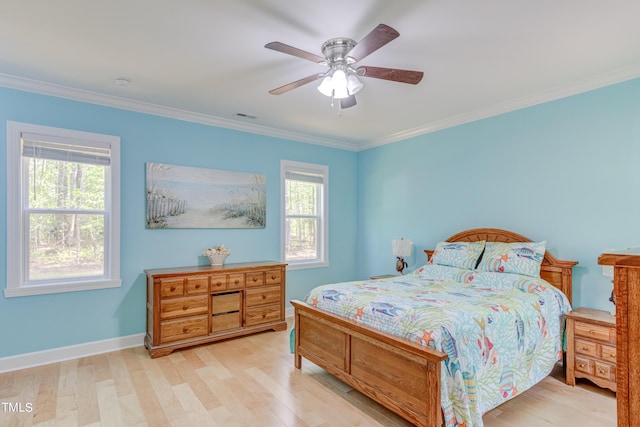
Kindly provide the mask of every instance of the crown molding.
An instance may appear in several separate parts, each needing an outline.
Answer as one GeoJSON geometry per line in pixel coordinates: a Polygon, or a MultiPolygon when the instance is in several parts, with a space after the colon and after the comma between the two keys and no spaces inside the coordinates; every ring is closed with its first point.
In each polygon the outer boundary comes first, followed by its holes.
{"type": "Polygon", "coordinates": [[[176,108],[113,96],[51,83],[35,80],[8,74],[0,73],[0,85],[9,88],[99,105],[143,113],[234,130],[278,138],[352,151],[358,151],[358,144],[327,138],[321,137],[238,121],[176,108]]]}
{"type": "Polygon", "coordinates": [[[205,114],[88,91],[61,85],[0,73],[0,86],[100,105],[202,124],[293,141],[318,145],[350,151],[361,151],[472,122],[600,88],[640,77],[640,63],[602,74],[527,96],[515,99],[454,116],[413,128],[394,133],[390,135],[358,143],[321,137],[238,121],[205,114]]]}
{"type": "Polygon", "coordinates": [[[388,136],[366,142],[360,145],[358,152],[379,146],[401,141],[414,137],[457,126],[479,120],[559,99],[575,95],[630,80],[640,77],[640,63],[610,72],[564,85],[532,95],[511,100],[462,114],[450,117],[421,126],[392,134],[388,136]]]}

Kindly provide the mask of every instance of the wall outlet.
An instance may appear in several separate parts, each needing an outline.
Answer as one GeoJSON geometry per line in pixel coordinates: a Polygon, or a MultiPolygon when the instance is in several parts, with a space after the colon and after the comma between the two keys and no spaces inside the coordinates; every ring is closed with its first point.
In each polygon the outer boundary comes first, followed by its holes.
{"type": "Polygon", "coordinates": [[[613,277],[614,275],[614,267],[612,266],[602,266],[602,274],[607,277],[613,277]]]}

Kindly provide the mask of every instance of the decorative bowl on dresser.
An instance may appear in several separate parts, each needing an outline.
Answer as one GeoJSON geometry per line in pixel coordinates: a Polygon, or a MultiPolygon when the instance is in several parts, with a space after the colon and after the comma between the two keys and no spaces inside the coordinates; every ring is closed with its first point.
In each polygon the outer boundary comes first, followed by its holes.
{"type": "Polygon", "coordinates": [[[144,270],[147,277],[147,331],[144,343],[152,358],[169,354],[173,350],[269,330],[281,331],[287,328],[284,303],[285,299],[286,264],[266,260],[266,262],[238,263],[221,265],[152,269],[144,270]]]}
{"type": "Polygon", "coordinates": [[[617,390],[616,383],[616,338],[615,317],[608,312],[589,308],[577,308],[566,315],[567,325],[567,355],[566,384],[575,386],[575,378],[585,378],[602,387],[606,387],[615,392],[617,390]]]}

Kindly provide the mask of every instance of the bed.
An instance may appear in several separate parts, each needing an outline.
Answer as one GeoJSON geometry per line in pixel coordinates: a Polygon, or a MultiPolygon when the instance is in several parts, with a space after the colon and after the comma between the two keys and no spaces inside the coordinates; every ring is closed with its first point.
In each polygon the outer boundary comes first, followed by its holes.
{"type": "Polygon", "coordinates": [[[482,416],[486,411],[519,394],[549,374],[554,364],[562,357],[563,313],[570,310],[573,261],[558,260],[546,250],[536,252],[538,273],[513,274],[488,248],[511,243],[520,251],[513,258],[530,262],[534,257],[529,249],[540,243],[510,231],[488,228],[479,228],[458,233],[439,243],[435,250],[424,250],[430,262],[411,274],[388,279],[325,285],[312,290],[305,301],[291,300],[295,312],[294,343],[295,367],[300,369],[305,358],[416,425],[429,427],[482,425],[482,416]],[[449,249],[477,250],[479,244],[483,248],[477,259],[466,259],[466,267],[433,265],[449,249]],[[418,323],[417,311],[425,309],[435,324],[418,323]],[[454,321],[439,317],[444,313],[455,317],[464,316],[454,327],[454,321]],[[508,332],[497,332],[496,326],[510,323],[508,332]],[[521,375],[526,369],[534,369],[529,380],[521,375]],[[415,306],[417,299],[427,307],[415,306]],[[515,360],[511,354],[523,354],[515,360]]]}

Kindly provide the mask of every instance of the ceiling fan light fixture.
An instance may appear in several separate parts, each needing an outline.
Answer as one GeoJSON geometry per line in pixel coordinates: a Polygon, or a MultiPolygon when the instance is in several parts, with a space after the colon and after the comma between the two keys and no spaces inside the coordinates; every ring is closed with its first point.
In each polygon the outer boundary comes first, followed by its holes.
{"type": "Polygon", "coordinates": [[[319,92],[328,97],[331,97],[333,94],[333,90],[332,79],[331,75],[326,75],[328,76],[324,77],[321,83],[317,88],[319,92]]]}
{"type": "Polygon", "coordinates": [[[334,93],[334,98],[339,99],[347,98],[349,95],[347,77],[345,72],[341,69],[337,69],[333,74],[331,83],[333,87],[334,93]]]}
{"type": "Polygon", "coordinates": [[[355,74],[349,74],[347,78],[347,87],[349,94],[350,95],[354,95],[359,92],[362,88],[363,87],[363,83],[359,80],[355,74]]]}
{"type": "Polygon", "coordinates": [[[318,88],[319,92],[328,97],[331,97],[337,99],[343,99],[353,95],[362,89],[363,85],[354,73],[349,71],[345,72],[342,68],[338,68],[324,78],[318,88]]]}
{"type": "Polygon", "coordinates": [[[309,83],[322,79],[317,89],[324,95],[331,98],[331,105],[334,106],[334,99],[339,99],[338,108],[350,108],[357,104],[355,96],[363,87],[360,77],[372,78],[416,85],[422,80],[424,72],[391,68],[367,66],[356,66],[360,61],[398,37],[400,33],[386,24],[379,24],[362,39],[358,42],[348,38],[334,38],[326,41],[321,45],[322,57],[280,42],[267,43],[264,47],[330,67],[325,73],[316,73],[269,91],[272,95],[279,95],[309,83]]]}

